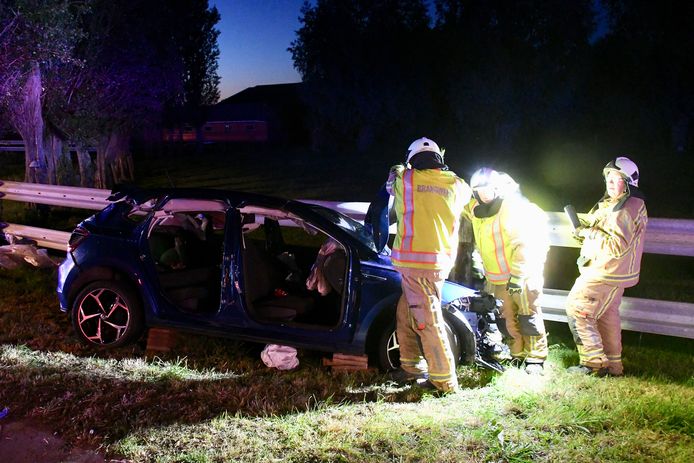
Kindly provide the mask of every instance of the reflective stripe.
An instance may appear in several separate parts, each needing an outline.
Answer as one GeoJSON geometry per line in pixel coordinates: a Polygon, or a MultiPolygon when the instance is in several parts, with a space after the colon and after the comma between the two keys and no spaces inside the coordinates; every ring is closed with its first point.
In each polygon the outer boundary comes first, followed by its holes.
{"type": "Polygon", "coordinates": [[[639,237],[638,235],[634,241],[634,247],[630,250],[630,254],[631,254],[628,267],[628,271],[632,274],[634,274],[634,269],[636,264],[636,260],[637,254],[634,250],[638,249],[641,239],[640,235],[639,237]]]}
{"type": "Polygon", "coordinates": [[[586,276],[596,278],[602,281],[607,282],[627,282],[633,280],[639,279],[639,272],[634,273],[625,275],[618,275],[602,273],[596,269],[589,268],[583,267],[581,273],[586,276]]]}
{"type": "Polygon", "coordinates": [[[611,306],[614,300],[619,289],[619,287],[613,287],[609,292],[607,297],[605,301],[593,317],[597,320],[603,316],[607,308],[611,306]]]}
{"type": "Polygon", "coordinates": [[[493,284],[498,283],[504,283],[508,281],[510,274],[510,272],[504,273],[497,273],[486,271],[485,270],[485,275],[488,281],[493,284]]]}
{"type": "Polygon", "coordinates": [[[412,250],[413,243],[414,221],[414,189],[413,180],[414,170],[410,169],[403,174],[403,233],[401,247],[406,250],[412,250]]]}
{"type": "Polygon", "coordinates": [[[422,359],[406,359],[400,358],[401,365],[406,366],[411,366],[413,367],[418,365],[421,360],[422,359]]]}
{"type": "Polygon", "coordinates": [[[579,351],[579,359],[580,363],[586,365],[591,363],[600,366],[602,365],[602,361],[604,354],[602,349],[597,349],[588,351],[582,346],[576,346],[579,351]]]}
{"type": "Polygon", "coordinates": [[[594,349],[590,351],[584,348],[583,351],[583,355],[588,357],[595,356],[604,356],[603,349],[599,348],[594,349]]]}
{"type": "Polygon", "coordinates": [[[492,235],[495,247],[495,255],[497,264],[501,274],[509,274],[510,272],[509,266],[505,254],[505,245],[503,235],[501,229],[500,219],[501,215],[499,212],[492,225],[492,235]]]}
{"type": "Polygon", "coordinates": [[[450,263],[452,259],[452,256],[447,254],[442,254],[430,252],[405,251],[398,249],[393,249],[391,255],[391,259],[395,261],[417,263],[444,264],[450,263]]]}
{"type": "MultiPolygon", "coordinates": [[[[641,243],[644,234],[642,230],[641,232],[638,232],[633,245],[630,251],[631,253],[631,258],[628,269],[632,274],[638,275],[640,272],[640,264],[641,256],[636,251],[643,248],[641,243]]],[[[645,209],[644,205],[639,212],[640,217],[645,209]]]]}

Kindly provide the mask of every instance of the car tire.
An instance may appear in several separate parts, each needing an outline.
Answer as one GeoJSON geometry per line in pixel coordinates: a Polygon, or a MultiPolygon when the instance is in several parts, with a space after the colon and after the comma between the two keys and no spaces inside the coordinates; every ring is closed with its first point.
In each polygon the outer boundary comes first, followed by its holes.
{"type": "MultiPolygon", "coordinates": [[[[383,371],[390,371],[400,368],[399,351],[399,346],[397,342],[395,319],[386,324],[379,338],[377,347],[378,363],[379,368],[383,371]]],[[[446,331],[456,365],[463,363],[468,363],[469,357],[466,352],[470,346],[470,340],[472,340],[473,352],[474,359],[474,334],[470,331],[461,329],[457,325],[454,320],[448,320],[446,316],[446,331]]]]}
{"type": "Polygon", "coordinates": [[[139,299],[131,286],[124,282],[115,280],[104,280],[90,283],[78,294],[73,303],[71,311],[72,323],[78,338],[82,343],[99,348],[113,348],[125,345],[138,339],[142,333],[144,327],[142,306],[139,299]]]}

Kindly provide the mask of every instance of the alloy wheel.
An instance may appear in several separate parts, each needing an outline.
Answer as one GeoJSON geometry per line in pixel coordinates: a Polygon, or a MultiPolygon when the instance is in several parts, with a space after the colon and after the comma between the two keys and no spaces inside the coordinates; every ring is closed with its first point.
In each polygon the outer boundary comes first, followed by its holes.
{"type": "Polygon", "coordinates": [[[85,295],[80,302],[77,313],[77,324],[85,339],[94,344],[105,345],[113,344],[121,339],[129,326],[131,318],[130,309],[122,297],[112,290],[105,288],[96,288],[85,295]]]}

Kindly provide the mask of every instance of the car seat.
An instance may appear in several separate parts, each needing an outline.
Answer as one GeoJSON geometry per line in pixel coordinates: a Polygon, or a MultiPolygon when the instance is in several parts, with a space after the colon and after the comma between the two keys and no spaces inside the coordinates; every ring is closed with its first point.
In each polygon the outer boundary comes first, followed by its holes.
{"type": "Polygon", "coordinates": [[[338,294],[342,294],[344,286],[344,281],[346,265],[346,257],[345,252],[341,249],[339,249],[326,256],[323,265],[323,272],[324,276],[334,291],[338,294]]]}
{"type": "Polygon", "coordinates": [[[243,261],[246,302],[254,314],[260,319],[271,320],[291,321],[297,316],[308,312],[314,307],[314,302],[311,297],[298,294],[288,294],[283,288],[285,274],[284,265],[266,251],[262,242],[251,240],[246,240],[243,256],[243,261]]]}

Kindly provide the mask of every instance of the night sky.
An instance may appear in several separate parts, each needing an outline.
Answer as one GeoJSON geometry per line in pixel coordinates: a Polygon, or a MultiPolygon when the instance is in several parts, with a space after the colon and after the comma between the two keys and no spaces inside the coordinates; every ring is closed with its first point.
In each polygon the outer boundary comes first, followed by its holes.
{"type": "Polygon", "coordinates": [[[299,17],[303,0],[210,0],[210,6],[216,6],[221,16],[218,28],[221,32],[218,41],[220,50],[219,71],[221,78],[220,90],[222,99],[234,94],[250,86],[265,84],[299,82],[301,78],[293,66],[291,55],[287,50],[295,36],[295,31],[300,28],[299,17]]]}
{"type": "MultiPolygon", "coordinates": [[[[300,28],[299,16],[304,0],[210,0],[210,7],[216,6],[222,17],[217,26],[221,33],[218,40],[220,51],[219,67],[221,100],[253,85],[299,82],[302,78],[294,68],[291,56],[287,49],[295,38],[295,31],[300,28]]],[[[595,40],[605,34],[606,20],[604,14],[599,14],[597,28],[591,39],[595,40]]],[[[594,5],[600,13],[602,9],[600,0],[595,0],[594,5]]],[[[430,14],[433,14],[432,2],[430,2],[430,14]]]]}

